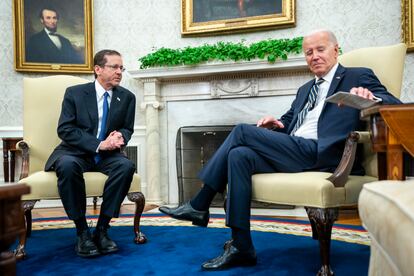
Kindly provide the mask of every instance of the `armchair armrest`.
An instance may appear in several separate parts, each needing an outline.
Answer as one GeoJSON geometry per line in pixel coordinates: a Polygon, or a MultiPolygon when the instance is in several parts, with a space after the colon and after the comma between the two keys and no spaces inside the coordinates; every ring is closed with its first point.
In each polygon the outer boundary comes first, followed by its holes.
{"type": "Polygon", "coordinates": [[[346,141],[344,151],[340,162],[338,166],[333,173],[328,179],[330,181],[334,184],[335,187],[344,187],[345,183],[346,183],[351,171],[355,158],[356,151],[358,143],[371,143],[370,137],[370,133],[367,131],[355,131],[350,133],[346,141]]]}
{"type": "Polygon", "coordinates": [[[23,141],[19,141],[16,145],[16,149],[21,151],[22,153],[22,158],[21,173],[19,179],[22,179],[28,176],[29,172],[30,159],[29,158],[29,145],[26,141],[22,140],[23,141]]]}

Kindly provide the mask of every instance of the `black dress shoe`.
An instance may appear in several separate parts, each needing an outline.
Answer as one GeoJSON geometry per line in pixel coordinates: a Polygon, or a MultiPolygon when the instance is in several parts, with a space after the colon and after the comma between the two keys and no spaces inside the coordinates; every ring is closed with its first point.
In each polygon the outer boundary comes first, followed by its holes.
{"type": "Polygon", "coordinates": [[[118,251],[118,247],[116,243],[112,240],[109,237],[107,233],[107,228],[105,227],[101,227],[96,229],[93,236],[93,240],[95,243],[98,249],[101,254],[106,254],[118,251]]]}
{"type": "Polygon", "coordinates": [[[82,257],[93,257],[99,255],[100,255],[98,249],[92,239],[89,230],[85,230],[78,235],[77,239],[77,243],[75,247],[76,254],[82,257]]]}
{"type": "Polygon", "coordinates": [[[253,248],[245,252],[242,252],[232,245],[232,241],[226,242],[224,246],[224,250],[223,254],[213,259],[202,264],[202,270],[221,270],[237,266],[252,266],[256,265],[257,261],[255,250],[253,248]]]}
{"type": "Polygon", "coordinates": [[[159,211],[176,219],[183,220],[191,221],[194,225],[206,227],[209,221],[209,211],[200,211],[196,210],[191,206],[190,202],[187,202],[182,205],[175,208],[171,208],[163,206],[159,207],[159,211]]]}

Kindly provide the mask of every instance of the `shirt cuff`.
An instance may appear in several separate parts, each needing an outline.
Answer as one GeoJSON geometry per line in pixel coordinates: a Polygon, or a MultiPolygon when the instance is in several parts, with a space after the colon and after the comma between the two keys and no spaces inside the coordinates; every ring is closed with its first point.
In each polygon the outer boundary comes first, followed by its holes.
{"type": "Polygon", "coordinates": [[[102,142],[102,140],[98,145],[97,150],[96,148],[96,153],[99,153],[99,149],[102,142]]]}
{"type": "Polygon", "coordinates": [[[373,100],[379,103],[380,102],[382,102],[382,98],[377,97],[373,95],[373,100]]]}

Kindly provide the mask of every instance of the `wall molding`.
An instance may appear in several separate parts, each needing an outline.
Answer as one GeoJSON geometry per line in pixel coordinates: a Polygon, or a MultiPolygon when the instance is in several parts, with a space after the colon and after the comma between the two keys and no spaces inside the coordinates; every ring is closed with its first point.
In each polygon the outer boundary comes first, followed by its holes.
{"type": "MultiPolygon", "coordinates": [[[[4,126],[0,127],[0,137],[22,137],[23,133],[23,126],[4,126]]],[[[1,146],[2,148],[2,145],[1,146]]]]}
{"type": "MultiPolygon", "coordinates": [[[[134,132],[129,143],[130,146],[137,146],[138,170],[141,177],[141,185],[144,192],[146,187],[145,176],[145,144],[146,126],[142,125],[135,125],[134,128],[134,132]]],[[[4,126],[0,128],[0,137],[4,138],[5,137],[23,137],[23,126],[4,126]]],[[[17,178],[20,173],[20,155],[16,155],[16,173],[15,175],[17,178]]],[[[0,162],[0,184],[4,182],[3,158],[0,162]]],[[[0,150],[3,150],[3,145],[4,144],[0,143],[0,150]]]]}
{"type": "MultiPolygon", "coordinates": [[[[0,127],[0,137],[4,138],[7,137],[22,137],[23,135],[23,126],[4,126],[0,127]]],[[[145,135],[146,127],[145,125],[138,125],[134,126],[134,132],[133,136],[136,135],[140,136],[141,135],[145,135]]]]}

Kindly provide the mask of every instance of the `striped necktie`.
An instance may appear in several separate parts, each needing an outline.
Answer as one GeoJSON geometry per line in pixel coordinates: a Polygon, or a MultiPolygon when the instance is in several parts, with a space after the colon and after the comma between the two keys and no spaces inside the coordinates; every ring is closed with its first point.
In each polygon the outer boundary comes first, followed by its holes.
{"type": "Polygon", "coordinates": [[[294,127],[290,134],[291,135],[293,135],[302,124],[308,112],[314,108],[319,90],[319,86],[322,82],[326,81],[322,78],[319,78],[313,85],[309,93],[307,102],[303,108],[298,114],[298,118],[294,127]]]}
{"type": "MultiPolygon", "coordinates": [[[[109,93],[107,92],[104,93],[103,106],[103,113],[101,122],[101,126],[99,134],[98,139],[102,141],[105,140],[107,118],[108,114],[109,106],[108,101],[109,93]]],[[[100,153],[96,154],[94,158],[96,165],[101,159],[101,158],[99,154],[100,153]]]]}

